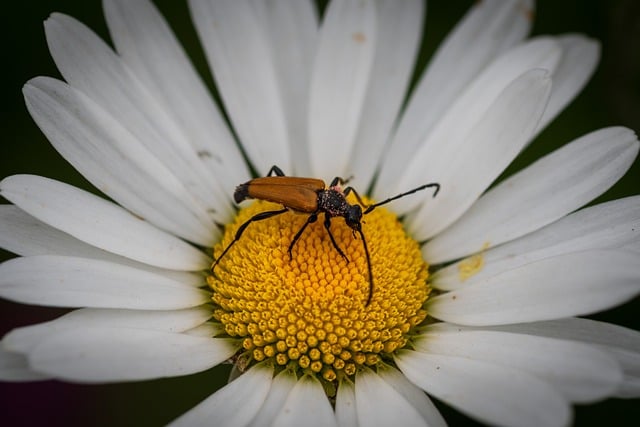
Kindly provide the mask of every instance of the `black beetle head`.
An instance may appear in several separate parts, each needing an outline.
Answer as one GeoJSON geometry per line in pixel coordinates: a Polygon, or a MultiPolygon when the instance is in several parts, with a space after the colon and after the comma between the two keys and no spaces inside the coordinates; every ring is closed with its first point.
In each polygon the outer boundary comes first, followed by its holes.
{"type": "Polygon", "coordinates": [[[360,205],[350,205],[346,212],[345,219],[346,224],[351,228],[355,230],[361,230],[361,219],[363,214],[360,205]]]}

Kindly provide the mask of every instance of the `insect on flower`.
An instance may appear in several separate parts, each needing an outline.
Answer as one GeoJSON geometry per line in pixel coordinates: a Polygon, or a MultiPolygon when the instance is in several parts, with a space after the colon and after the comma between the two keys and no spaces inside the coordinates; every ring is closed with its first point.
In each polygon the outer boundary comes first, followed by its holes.
{"type": "Polygon", "coordinates": [[[319,215],[324,212],[324,226],[334,247],[341,256],[348,262],[348,258],[338,245],[330,229],[331,225],[331,218],[340,216],[344,218],[347,225],[353,230],[354,236],[356,232],[360,235],[367,261],[369,281],[369,292],[366,305],[370,303],[372,296],[374,284],[370,256],[365,237],[361,224],[362,217],[382,205],[430,187],[435,188],[433,198],[437,195],[440,188],[438,183],[425,184],[411,190],[371,205],[366,205],[358,193],[351,187],[341,188],[349,181],[336,176],[328,187],[322,179],[285,176],[279,167],[273,165],[266,177],[256,178],[238,186],[233,195],[237,204],[247,199],[265,200],[283,205],[282,209],[261,212],[253,216],[239,227],[233,240],[214,262],[211,268],[212,273],[220,261],[231,248],[241,237],[246,228],[253,222],[264,220],[291,211],[310,214],[307,220],[295,235],[288,248],[289,259],[292,259],[292,249],[308,225],[317,221],[319,215]],[[345,198],[351,193],[355,194],[358,204],[349,204],[345,198]]]}

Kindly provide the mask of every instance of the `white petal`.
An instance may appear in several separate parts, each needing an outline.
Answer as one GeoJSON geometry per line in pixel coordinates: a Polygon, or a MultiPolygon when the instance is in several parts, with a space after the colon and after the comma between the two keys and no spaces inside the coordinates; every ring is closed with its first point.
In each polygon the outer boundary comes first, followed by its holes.
{"type": "Polygon", "coordinates": [[[350,380],[343,379],[339,384],[336,397],[335,410],[336,419],[338,427],[357,427],[359,426],[357,414],[355,389],[354,385],[350,380]]]}
{"type": "MultiPolygon", "coordinates": [[[[547,72],[543,70],[538,69],[527,72],[510,84],[486,111],[480,121],[465,135],[453,136],[437,153],[431,152],[429,144],[423,146],[406,169],[401,185],[405,192],[419,184],[415,179],[423,179],[425,172],[442,186],[436,199],[426,201],[416,215],[412,217],[408,228],[417,240],[423,240],[432,236],[453,222],[465,212],[509,164],[529,139],[546,104],[551,86],[551,81],[547,72]]],[[[427,196],[412,196],[398,200],[394,205],[394,209],[405,200],[409,200],[414,206],[427,196]]]]}
{"type": "Polygon", "coordinates": [[[618,391],[614,397],[626,399],[633,398],[638,398],[640,395],[640,371],[636,370],[633,377],[625,377],[625,380],[618,391]]]}
{"type": "Polygon", "coordinates": [[[385,145],[404,99],[415,61],[420,39],[424,17],[424,2],[420,0],[407,0],[400,2],[377,1],[376,46],[372,68],[355,143],[345,175],[355,177],[350,183],[355,188],[369,188],[385,145]]]}
{"type": "Polygon", "coordinates": [[[359,425],[366,426],[379,426],[383,427],[397,424],[403,426],[427,426],[426,422],[418,411],[398,392],[375,373],[369,369],[360,369],[356,375],[355,383],[356,405],[359,425]]]}
{"type": "Polygon", "coordinates": [[[421,415],[429,427],[446,427],[446,422],[436,407],[426,394],[407,379],[401,372],[394,368],[387,365],[384,365],[378,368],[377,372],[379,376],[405,398],[421,415]]]}
{"type": "Polygon", "coordinates": [[[172,233],[205,246],[212,246],[219,232],[204,209],[188,193],[182,183],[148,150],[139,144],[135,137],[98,105],[82,93],[55,79],[40,77],[28,82],[23,89],[27,107],[33,118],[55,148],[69,162],[89,181],[124,207],[159,227],[172,233]]]}
{"type": "Polygon", "coordinates": [[[158,275],[133,268],[104,261],[60,256],[44,256],[15,258],[0,264],[0,297],[23,303],[51,306],[74,307],[117,308],[156,310],[178,309],[197,306],[210,301],[210,294],[203,290],[197,289],[158,275]]]}
{"type": "Polygon", "coordinates": [[[337,0],[328,5],[321,28],[311,81],[310,100],[308,115],[310,152],[312,172],[314,176],[342,176],[348,171],[349,155],[354,145],[365,100],[375,53],[377,37],[375,1],[358,2],[337,0]]]}
{"type": "Polygon", "coordinates": [[[125,258],[116,256],[105,251],[92,246],[77,239],[68,234],[50,226],[38,220],[16,206],[6,204],[0,206],[0,247],[8,251],[22,256],[45,255],[63,255],[102,259],[124,260],[125,258]]]}
{"type": "Polygon", "coordinates": [[[315,3],[310,0],[276,0],[268,2],[255,0],[252,5],[258,14],[257,23],[263,25],[276,71],[288,128],[292,163],[292,169],[286,171],[292,175],[311,176],[308,142],[307,117],[309,101],[309,89],[314,56],[318,37],[318,17],[315,3]]]}
{"type": "Polygon", "coordinates": [[[476,3],[447,37],[434,55],[426,71],[412,94],[392,141],[391,148],[386,154],[380,177],[376,185],[378,198],[394,191],[394,182],[425,138],[447,110],[484,67],[500,53],[518,43],[529,31],[531,24],[532,2],[528,0],[506,2],[499,0],[489,0],[476,3]]]}
{"type": "Polygon", "coordinates": [[[507,327],[505,332],[481,330],[446,324],[438,324],[424,328],[422,337],[415,341],[415,349],[425,353],[468,358],[475,360],[480,360],[509,367],[532,374],[550,384],[558,390],[571,402],[590,403],[610,396],[622,381],[622,371],[616,360],[610,355],[594,346],[563,340],[515,333],[511,333],[507,327]]]}
{"type": "Polygon", "coordinates": [[[180,270],[203,270],[211,263],[201,251],[174,236],[162,231],[111,202],[64,183],[33,175],[15,175],[0,181],[0,194],[34,217],[93,246],[144,263],[164,268],[180,270]]]}
{"type": "Polygon", "coordinates": [[[595,70],[600,56],[600,47],[598,42],[577,34],[561,35],[556,39],[563,51],[562,59],[553,74],[553,85],[550,99],[538,127],[538,133],[561,112],[566,106],[583,88],[595,70]]]}
{"type": "Polygon", "coordinates": [[[616,397],[631,398],[640,397],[640,332],[616,325],[587,319],[575,318],[557,320],[502,326],[494,326],[489,329],[546,337],[583,342],[596,345],[601,349],[606,351],[616,358],[624,372],[624,380],[616,394],[616,397]]]}
{"type": "Polygon", "coordinates": [[[540,159],[525,169],[502,182],[482,196],[457,222],[423,247],[423,254],[430,263],[436,264],[470,254],[489,246],[494,246],[529,233],[562,217],[590,201],[611,187],[632,165],[640,146],[634,133],[627,128],[615,127],[592,132],[540,159]]]}
{"type": "Polygon", "coordinates": [[[529,374],[509,368],[481,361],[458,357],[446,356],[403,350],[394,358],[400,369],[411,381],[435,397],[445,402],[464,413],[485,423],[506,426],[565,426],[570,424],[571,411],[567,401],[554,389],[544,382],[529,374]]]}
{"type": "MultiPolygon", "coordinates": [[[[419,141],[410,147],[397,147],[390,150],[393,157],[386,158],[375,191],[376,198],[405,191],[424,183],[431,176],[438,177],[445,172],[451,172],[442,156],[451,156],[451,150],[460,155],[482,143],[472,139],[468,140],[468,145],[459,145],[467,138],[473,135],[473,131],[482,121],[488,110],[504,93],[506,89],[528,72],[538,69],[547,70],[550,74],[555,68],[561,56],[561,48],[552,38],[536,38],[507,52],[496,59],[469,83],[450,106],[440,114],[440,118],[426,131],[412,129],[409,137],[419,141]],[[418,170],[416,155],[422,160],[432,162],[418,170]],[[390,176],[386,171],[387,167],[396,168],[396,173],[390,176]],[[413,164],[416,171],[407,171],[408,167],[413,164]],[[436,158],[441,162],[433,164],[436,158]]],[[[420,204],[405,198],[397,202],[396,210],[403,213],[420,204]]],[[[532,117],[531,120],[537,123],[539,117],[532,117]]],[[[465,173],[465,170],[454,170],[459,173],[465,173]]]]}
{"type": "Polygon", "coordinates": [[[213,315],[210,307],[202,306],[188,309],[176,310],[132,310],[110,309],[83,309],[75,310],[63,316],[48,322],[17,328],[8,333],[3,339],[4,344],[6,348],[16,352],[27,353],[45,339],[62,331],[92,327],[111,327],[134,328],[176,333],[195,327],[207,321],[213,315]]]}
{"type": "Polygon", "coordinates": [[[637,254],[627,251],[605,250],[579,252],[536,261],[480,281],[462,289],[440,295],[427,301],[427,311],[434,317],[448,322],[469,325],[494,325],[554,319],[596,312],[625,302],[640,292],[640,267],[637,254]]]}
{"type": "Polygon", "coordinates": [[[30,368],[26,356],[22,354],[11,352],[5,349],[4,342],[0,342],[0,381],[15,382],[20,382],[41,381],[51,379],[50,376],[37,372],[30,368]]]}
{"type": "Polygon", "coordinates": [[[0,247],[10,252],[23,256],[46,255],[59,255],[98,259],[129,266],[165,276],[179,282],[193,286],[200,287],[205,285],[205,279],[201,274],[181,271],[162,269],[138,262],[97,248],[81,241],[36,219],[15,206],[11,205],[0,205],[0,247]]]}
{"type": "Polygon", "coordinates": [[[220,323],[207,322],[193,328],[184,331],[184,333],[192,336],[201,337],[217,337],[224,333],[224,328],[220,323]]]}
{"type": "Polygon", "coordinates": [[[291,171],[290,147],[292,143],[289,138],[284,106],[272,53],[264,27],[257,19],[257,13],[247,0],[227,1],[190,0],[191,13],[229,117],[249,157],[260,173],[265,174],[272,165],[277,164],[285,171],[291,171]]]}
{"type": "Polygon", "coordinates": [[[233,340],[195,337],[189,335],[133,328],[103,327],[87,327],[61,331],[48,337],[34,348],[28,355],[29,364],[35,369],[62,379],[91,383],[141,380],[186,375],[202,371],[217,365],[232,356],[238,348],[233,340]]]}
{"type": "Polygon", "coordinates": [[[464,277],[460,273],[468,259],[450,265],[436,272],[432,277],[432,284],[435,288],[445,290],[454,290],[465,286],[472,281],[474,282],[534,261],[563,254],[593,249],[613,249],[618,248],[631,249],[640,242],[640,233],[633,230],[640,230],[640,196],[634,196],[597,205],[580,210],[534,232],[502,245],[492,248],[481,254],[482,268],[470,278],[464,277]]]}
{"type": "Polygon", "coordinates": [[[196,151],[170,114],[161,107],[162,105],[111,49],[111,48],[87,27],[73,18],[55,12],[45,22],[45,31],[50,52],[59,70],[69,84],[96,102],[126,129],[158,159],[180,179],[186,190],[209,211],[216,211],[218,220],[226,220],[231,213],[230,200],[198,157],[196,151]]]}
{"type": "Polygon", "coordinates": [[[338,425],[332,408],[321,384],[316,378],[309,375],[304,375],[296,384],[289,394],[285,403],[273,424],[274,427],[298,427],[302,422],[306,426],[330,427],[338,425]]]}
{"type": "MultiPolygon", "coordinates": [[[[115,46],[123,61],[158,100],[169,116],[173,118],[186,137],[211,177],[220,183],[226,194],[230,195],[237,184],[246,181],[250,175],[246,165],[223,118],[211,97],[207,88],[195,70],[167,23],[150,1],[136,1],[110,0],[103,2],[106,20],[115,46]]],[[[209,181],[205,181],[204,185],[209,185],[209,181]]]]}
{"type": "Polygon", "coordinates": [[[257,413],[267,397],[272,384],[273,368],[267,365],[258,365],[253,367],[236,379],[203,401],[194,408],[172,422],[170,426],[192,426],[205,425],[213,423],[217,425],[233,427],[238,426],[246,426],[257,413]]]}
{"type": "Polygon", "coordinates": [[[263,404],[250,425],[255,427],[268,426],[272,425],[273,421],[284,405],[287,398],[293,388],[297,384],[297,379],[295,373],[286,369],[274,377],[268,394],[263,404]]]}

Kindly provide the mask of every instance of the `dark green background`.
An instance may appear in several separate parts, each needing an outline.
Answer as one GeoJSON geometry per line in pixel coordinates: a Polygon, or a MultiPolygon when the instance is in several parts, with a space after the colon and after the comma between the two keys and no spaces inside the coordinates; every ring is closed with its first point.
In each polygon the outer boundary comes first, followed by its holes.
{"type": "MultiPolygon", "coordinates": [[[[606,126],[621,125],[640,131],[640,3],[633,0],[603,1],[544,1],[538,2],[534,34],[580,32],[602,41],[603,52],[600,66],[588,87],[544,132],[538,139],[505,173],[509,175],[544,154],[587,132],[606,126]]],[[[38,75],[59,76],[47,50],[42,23],[51,12],[63,12],[78,18],[104,37],[108,37],[99,2],[80,0],[58,0],[3,4],[1,35],[3,43],[2,80],[0,84],[2,147],[0,158],[0,177],[18,173],[38,174],[64,181],[91,190],[91,186],[55,152],[28,115],[22,98],[21,87],[29,79],[38,75]]],[[[228,366],[223,366],[191,377],[127,384],[91,386],[56,382],[17,384],[0,383],[0,425],[68,425],[88,423],[98,425],[162,425],[202,400],[226,381],[228,366]]],[[[423,68],[434,48],[473,2],[436,0],[429,3],[425,38],[420,57],[419,69],[423,68]]],[[[631,425],[640,421],[640,400],[609,400],[600,404],[576,408],[576,425],[631,425]]],[[[182,1],[156,1],[197,65],[210,87],[212,79],[208,71],[185,5],[182,1]]],[[[63,311],[56,309],[23,306],[0,300],[0,336],[14,327],[56,318],[63,311]]],[[[638,160],[629,173],[615,186],[595,202],[607,200],[640,193],[640,164],[638,160]]],[[[637,298],[627,305],[592,317],[640,329],[638,314],[640,302],[637,298]]],[[[450,425],[472,425],[468,419],[441,405],[450,425]]],[[[12,254],[0,252],[0,259],[8,259],[12,254]]]]}

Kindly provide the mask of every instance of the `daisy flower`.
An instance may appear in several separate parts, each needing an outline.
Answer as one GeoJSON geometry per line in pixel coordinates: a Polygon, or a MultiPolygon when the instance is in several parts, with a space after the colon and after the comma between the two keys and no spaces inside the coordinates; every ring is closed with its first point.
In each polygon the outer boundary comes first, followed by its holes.
{"type": "Polygon", "coordinates": [[[618,181],[634,162],[640,145],[632,129],[613,127],[590,131],[507,177],[498,179],[512,162],[581,90],[598,63],[598,43],[580,34],[528,38],[535,6],[529,1],[478,1],[452,30],[409,92],[426,7],[422,0],[396,2],[334,0],[321,15],[310,0],[245,1],[190,0],[189,8],[215,81],[223,114],[162,16],[149,1],[104,0],[104,10],[113,48],[78,20],[56,12],[44,22],[48,48],[64,80],[36,76],[22,89],[30,115],[58,152],[103,195],[97,195],[40,175],[13,175],[0,181],[0,194],[11,203],[0,206],[0,246],[20,256],[0,264],[0,297],[19,303],[75,309],[53,320],[14,329],[1,339],[0,378],[6,381],[62,380],[84,384],[138,381],[197,374],[224,363],[232,363],[230,382],[172,421],[173,425],[261,426],[266,425],[446,425],[432,398],[484,424],[511,426],[562,426],[572,423],[572,405],[640,395],[640,334],[624,327],[579,317],[620,305],[640,293],[640,196],[584,207],[618,181]],[[358,235],[341,219],[313,221],[291,210],[265,219],[255,216],[284,206],[261,200],[233,204],[235,186],[267,173],[273,165],[297,177],[350,177],[365,206],[428,183],[439,183],[440,192],[420,191],[364,214],[358,235]],[[220,255],[244,231],[224,257],[220,255]]]}

